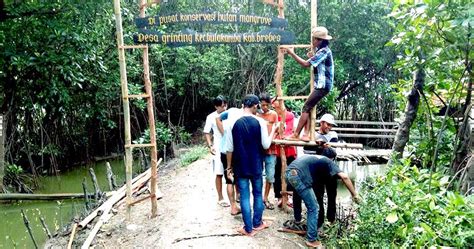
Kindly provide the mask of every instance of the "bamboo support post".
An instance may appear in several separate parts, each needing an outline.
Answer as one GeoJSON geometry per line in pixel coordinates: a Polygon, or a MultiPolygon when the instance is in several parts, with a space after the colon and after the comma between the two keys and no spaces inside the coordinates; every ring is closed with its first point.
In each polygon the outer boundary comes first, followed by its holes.
{"type": "Polygon", "coordinates": [[[33,235],[32,229],[31,228],[30,223],[25,213],[24,212],[22,208],[21,210],[21,214],[23,218],[24,223],[32,240],[34,245],[36,249],[38,248],[38,245],[33,235]]]}
{"type": "Polygon", "coordinates": [[[94,198],[96,201],[100,199],[101,193],[101,192],[97,179],[95,172],[93,168],[89,168],[89,173],[91,177],[92,183],[93,181],[94,193],[94,198]]]}
{"type": "MultiPolygon", "coordinates": [[[[310,120],[310,127],[309,131],[310,137],[310,141],[315,141],[315,130],[316,124],[315,126],[316,114],[317,106],[314,106],[312,110],[311,109],[310,120]]],[[[317,0],[311,0],[311,30],[317,27],[317,0]]],[[[310,66],[310,90],[311,88],[310,94],[314,91],[313,87],[314,83],[314,67],[310,66]]],[[[310,43],[312,46],[312,36],[310,33],[310,43]]]]}
{"type": "Polygon", "coordinates": [[[109,162],[106,162],[106,165],[107,177],[110,191],[113,191],[116,187],[117,189],[117,185],[115,176],[112,170],[111,166],[109,162]]]}
{"type": "Polygon", "coordinates": [[[72,243],[73,243],[76,232],[77,231],[78,223],[74,223],[73,226],[70,236],[67,247],[67,249],[71,249],[72,247],[72,243]]]}
{"type": "MultiPolygon", "coordinates": [[[[121,90],[122,96],[129,96],[127,74],[125,58],[125,50],[123,36],[122,20],[121,13],[120,0],[114,0],[114,12],[116,24],[116,33],[118,52],[120,71],[121,90]]],[[[125,164],[127,199],[131,202],[131,192],[132,170],[132,166],[133,160],[132,155],[131,138],[130,115],[129,98],[123,98],[122,103],[124,114],[124,125],[125,147],[125,164]]],[[[127,218],[130,219],[130,205],[127,208],[127,218]]]]}
{"type": "Polygon", "coordinates": [[[40,221],[42,225],[44,231],[49,239],[51,239],[53,237],[43,217],[40,217],[40,221]]]}
{"type": "Polygon", "coordinates": [[[84,194],[84,200],[87,211],[88,209],[89,211],[90,207],[89,197],[87,192],[87,188],[86,179],[84,176],[82,183],[83,190],[84,194]]]}
{"type": "MultiPolygon", "coordinates": [[[[156,138],[156,134],[154,113],[153,94],[151,85],[149,65],[149,54],[148,47],[143,50],[143,60],[144,74],[145,92],[150,96],[147,100],[147,105],[148,119],[150,134],[150,143],[154,145],[154,146],[150,148],[151,152],[150,153],[151,166],[150,193],[151,197],[156,195],[157,173],[157,166],[158,162],[157,157],[156,138]]],[[[151,216],[152,218],[157,216],[157,202],[156,198],[150,198],[151,202],[151,216]]],[[[140,17],[145,17],[146,8],[142,8],[140,11],[140,17]]],[[[146,4],[146,0],[141,0],[141,5],[146,4]]]]}

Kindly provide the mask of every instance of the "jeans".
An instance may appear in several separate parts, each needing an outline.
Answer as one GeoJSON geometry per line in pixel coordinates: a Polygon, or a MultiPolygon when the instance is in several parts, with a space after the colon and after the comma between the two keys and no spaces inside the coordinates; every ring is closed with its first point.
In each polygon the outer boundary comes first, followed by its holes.
{"type": "MultiPolygon", "coordinates": [[[[304,202],[307,209],[307,230],[306,237],[309,242],[312,242],[318,240],[318,233],[317,229],[318,217],[318,212],[319,206],[317,201],[316,196],[311,186],[306,186],[301,180],[296,169],[288,169],[285,174],[287,182],[292,186],[295,192],[293,197],[296,198],[300,197],[304,202]]],[[[299,212],[299,217],[295,217],[298,215],[297,212],[298,211],[296,206],[294,206],[295,220],[297,221],[301,220],[301,205],[299,212]]]]}
{"type": "Polygon", "coordinates": [[[263,181],[262,176],[255,176],[251,178],[245,178],[239,177],[236,179],[238,188],[240,192],[240,200],[242,215],[244,223],[244,228],[247,233],[252,232],[253,228],[261,225],[264,208],[262,193],[263,181]],[[253,205],[253,219],[252,216],[250,202],[250,184],[252,185],[253,205]]]}

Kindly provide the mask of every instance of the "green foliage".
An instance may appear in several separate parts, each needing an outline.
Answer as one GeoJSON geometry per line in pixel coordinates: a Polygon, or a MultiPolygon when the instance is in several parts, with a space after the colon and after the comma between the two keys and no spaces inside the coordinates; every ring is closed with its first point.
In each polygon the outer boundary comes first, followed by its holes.
{"type": "MultiPolygon", "coordinates": [[[[159,122],[155,122],[156,142],[158,150],[159,149],[169,145],[172,141],[173,136],[171,130],[164,123],[157,121],[159,122]]],[[[138,144],[143,144],[150,143],[150,129],[146,129],[143,133],[141,137],[138,139],[133,141],[133,143],[138,144]]]]}
{"type": "Polygon", "coordinates": [[[462,115],[461,106],[467,102],[468,84],[472,80],[468,74],[468,59],[474,55],[471,48],[472,41],[471,34],[474,23],[472,12],[474,4],[468,1],[438,1],[425,1],[419,4],[408,2],[397,1],[391,16],[395,22],[395,34],[389,44],[398,51],[396,67],[400,73],[400,79],[395,87],[397,94],[397,99],[401,109],[405,108],[405,97],[412,87],[412,73],[417,69],[421,68],[426,74],[422,96],[414,131],[408,146],[409,151],[422,160],[425,166],[431,166],[431,162],[443,166],[449,166],[454,152],[455,136],[458,128],[455,121],[448,117],[462,115]],[[444,118],[437,117],[438,114],[443,114],[444,118]],[[438,151],[434,150],[439,145],[438,151]]]}
{"type": "Polygon", "coordinates": [[[194,162],[204,157],[209,154],[209,151],[207,147],[200,145],[199,146],[195,146],[190,149],[191,150],[187,152],[182,155],[179,156],[180,165],[183,167],[185,167],[194,162]]]}
{"type": "Polygon", "coordinates": [[[30,187],[29,186],[32,182],[30,177],[24,172],[23,168],[17,165],[13,164],[6,164],[5,169],[5,173],[4,180],[5,186],[16,192],[23,193],[28,192],[26,193],[31,193],[32,191],[30,187]]]}
{"type": "Polygon", "coordinates": [[[363,192],[363,201],[360,206],[354,229],[351,234],[340,240],[341,244],[357,247],[412,247],[423,248],[433,246],[449,246],[461,248],[468,247],[474,243],[474,231],[472,230],[474,218],[474,196],[463,196],[450,190],[451,177],[445,175],[441,172],[430,174],[428,170],[410,166],[410,161],[406,160],[392,167],[386,175],[364,185],[363,192]]]}

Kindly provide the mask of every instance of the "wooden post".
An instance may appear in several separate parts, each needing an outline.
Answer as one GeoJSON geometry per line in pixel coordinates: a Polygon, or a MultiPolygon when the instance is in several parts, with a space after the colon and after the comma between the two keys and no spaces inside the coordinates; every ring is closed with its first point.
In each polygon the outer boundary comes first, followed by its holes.
{"type": "Polygon", "coordinates": [[[109,190],[112,191],[116,188],[117,188],[117,185],[115,176],[112,170],[111,166],[109,162],[106,162],[107,177],[109,185],[109,190]]]}
{"type": "Polygon", "coordinates": [[[82,185],[84,194],[84,198],[85,204],[87,210],[91,210],[90,209],[89,197],[87,191],[86,179],[85,176],[82,182],[82,185]]]}
{"type": "Polygon", "coordinates": [[[89,168],[89,173],[91,177],[93,183],[94,191],[94,197],[96,201],[100,199],[101,193],[101,192],[97,179],[96,175],[93,168],[89,168]]]}
{"type": "Polygon", "coordinates": [[[0,115],[0,192],[3,192],[4,189],[3,182],[5,171],[4,152],[4,139],[3,119],[3,115],[0,115]]]}
{"type": "Polygon", "coordinates": [[[53,238],[52,237],[52,235],[43,217],[40,217],[40,220],[44,231],[49,239],[53,238]]]}
{"type": "MultiPolygon", "coordinates": [[[[143,59],[144,75],[145,91],[148,96],[147,103],[148,119],[150,134],[150,143],[154,146],[150,147],[151,173],[150,185],[151,215],[152,218],[157,216],[157,203],[156,196],[157,174],[157,159],[156,136],[155,122],[154,115],[153,92],[151,87],[151,83],[149,69],[149,58],[148,45],[143,51],[143,59]]],[[[146,7],[140,8],[140,17],[145,17],[146,7]]],[[[141,6],[146,6],[146,1],[147,0],[141,0],[141,6]]]]}
{"type": "Polygon", "coordinates": [[[38,245],[34,237],[31,229],[29,220],[28,219],[23,210],[22,208],[21,210],[21,214],[23,218],[24,223],[32,240],[34,245],[36,249],[38,248],[38,245]]]}
{"type": "MultiPolygon", "coordinates": [[[[313,28],[317,27],[317,0],[311,0],[311,24],[310,39],[310,43],[312,47],[312,37],[311,32],[313,28]]],[[[315,141],[315,125],[317,106],[315,105],[310,114],[310,127],[309,131],[310,137],[310,141],[315,141]]],[[[310,93],[314,92],[313,91],[314,85],[314,67],[310,66],[310,93]]],[[[311,49],[314,51],[314,48],[311,49]]]]}
{"type": "MultiPolygon", "coordinates": [[[[125,60],[125,51],[123,37],[123,33],[121,13],[120,0],[114,0],[114,11],[116,23],[116,32],[118,51],[120,71],[120,75],[122,95],[122,101],[124,114],[125,156],[125,163],[127,203],[131,203],[132,199],[131,183],[132,179],[132,166],[133,160],[132,153],[133,147],[131,147],[130,115],[130,111],[128,93],[128,84],[126,67],[125,60]]],[[[127,219],[130,220],[131,206],[127,204],[127,219]]]]}

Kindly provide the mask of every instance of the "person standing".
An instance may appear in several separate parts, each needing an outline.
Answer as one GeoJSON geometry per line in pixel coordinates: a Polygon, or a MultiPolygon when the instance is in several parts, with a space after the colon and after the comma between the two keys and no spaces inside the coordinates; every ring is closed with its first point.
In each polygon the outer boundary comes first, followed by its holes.
{"type": "Polygon", "coordinates": [[[212,162],[213,171],[216,176],[215,179],[215,184],[218,197],[218,204],[223,207],[228,207],[229,205],[224,199],[222,192],[222,179],[224,172],[224,167],[221,161],[220,156],[220,151],[219,146],[222,138],[222,134],[218,131],[216,123],[216,117],[221,113],[227,109],[227,101],[223,96],[219,95],[213,101],[215,111],[211,113],[207,116],[205,125],[203,131],[205,135],[206,142],[210,152],[213,155],[212,162]]]}
{"type": "Polygon", "coordinates": [[[294,217],[296,223],[300,223],[302,218],[301,214],[302,210],[301,204],[301,200],[303,200],[307,209],[307,222],[306,245],[313,247],[318,247],[322,246],[318,238],[317,223],[318,225],[318,211],[319,207],[315,193],[313,190],[313,184],[319,182],[334,176],[340,177],[352,196],[354,201],[358,202],[359,198],[352,183],[347,174],[343,173],[335,163],[329,159],[325,157],[309,155],[303,155],[294,160],[288,167],[285,173],[285,178],[287,182],[294,190],[293,196],[294,200],[294,217]]]}
{"type": "MultiPolygon", "coordinates": [[[[329,114],[325,114],[320,118],[319,125],[319,129],[316,133],[316,142],[318,145],[313,147],[305,146],[304,151],[305,154],[316,154],[325,156],[332,160],[335,160],[337,153],[327,142],[338,142],[338,136],[336,132],[332,131],[332,127],[337,125],[333,115],[329,114]]],[[[337,177],[331,177],[322,181],[316,182],[313,186],[320,209],[319,208],[318,225],[318,229],[322,228],[325,218],[325,212],[323,196],[326,191],[327,195],[327,220],[332,223],[335,222],[336,216],[337,181],[337,177]]]]}
{"type": "Polygon", "coordinates": [[[313,66],[314,70],[314,89],[306,101],[303,107],[301,116],[296,129],[292,135],[286,138],[290,140],[296,140],[309,141],[309,116],[311,111],[321,99],[327,95],[332,88],[334,80],[334,65],[332,52],[329,47],[329,41],[333,38],[328,34],[328,30],[324,27],[317,27],[312,30],[312,46],[314,51],[307,54],[309,58],[308,60],[304,60],[295,53],[293,48],[287,48],[286,52],[302,66],[307,67],[313,66]],[[300,140],[299,136],[303,128],[305,128],[304,134],[300,140]]]}
{"type": "MultiPolygon", "coordinates": [[[[272,103],[273,108],[274,108],[278,115],[278,121],[281,121],[281,117],[285,114],[285,127],[283,135],[279,134],[277,135],[277,139],[281,139],[292,134],[294,127],[294,121],[295,117],[293,113],[289,111],[283,106],[281,106],[279,102],[275,99],[272,103]]],[[[277,206],[281,208],[282,206],[282,196],[281,192],[282,188],[282,164],[280,152],[281,150],[281,146],[277,146],[276,150],[277,152],[277,157],[275,169],[275,177],[274,188],[275,198],[278,198],[277,206]]],[[[291,164],[295,160],[297,155],[297,151],[295,146],[283,146],[285,153],[286,161],[287,165],[291,164]]]]}
{"type": "MultiPolygon", "coordinates": [[[[243,108],[237,108],[233,107],[223,112],[216,118],[216,122],[218,129],[222,134],[222,138],[220,146],[221,156],[220,154],[221,161],[224,167],[226,172],[228,171],[227,154],[227,136],[232,135],[230,130],[233,125],[243,114],[243,108]]],[[[224,174],[226,185],[227,193],[231,206],[230,215],[238,215],[241,211],[237,204],[238,190],[235,185],[235,179],[228,178],[228,174],[224,174]],[[237,193],[237,198],[235,197],[237,193]]]]}
{"type": "Polygon", "coordinates": [[[244,226],[237,231],[245,236],[253,236],[256,232],[269,227],[262,219],[264,208],[262,193],[263,181],[262,176],[264,155],[264,150],[269,148],[271,144],[271,139],[274,134],[276,125],[269,136],[265,121],[256,115],[259,104],[259,99],[256,95],[250,94],[245,96],[243,101],[244,107],[244,115],[234,123],[230,130],[232,134],[226,137],[227,141],[227,161],[228,165],[227,172],[228,176],[232,179],[235,174],[237,185],[240,192],[240,201],[244,226]],[[253,204],[253,214],[251,213],[250,200],[250,185],[252,186],[253,204]]]}
{"type": "MultiPolygon", "coordinates": [[[[266,208],[272,210],[274,209],[274,205],[268,198],[270,190],[275,181],[275,168],[277,157],[277,148],[275,144],[272,144],[265,152],[264,164],[265,170],[265,181],[264,194],[263,201],[266,208]]],[[[271,103],[271,98],[268,94],[264,93],[260,95],[260,104],[262,112],[256,115],[267,121],[268,134],[270,134],[273,126],[278,121],[278,116],[276,112],[270,109],[271,103]]]]}

